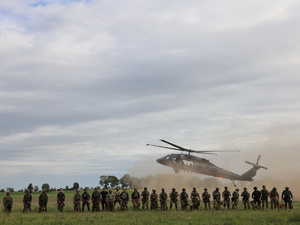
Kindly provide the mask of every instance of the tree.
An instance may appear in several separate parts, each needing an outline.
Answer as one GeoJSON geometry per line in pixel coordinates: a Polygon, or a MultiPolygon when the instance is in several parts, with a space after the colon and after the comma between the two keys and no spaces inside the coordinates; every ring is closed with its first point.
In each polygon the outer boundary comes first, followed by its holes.
{"type": "Polygon", "coordinates": [[[50,185],[47,183],[45,183],[43,184],[41,189],[46,191],[47,193],[50,189],[50,185]]]}
{"type": "Polygon", "coordinates": [[[34,192],[38,192],[39,190],[38,186],[36,184],[34,187],[34,192]]]}
{"type": "Polygon", "coordinates": [[[27,188],[28,189],[30,193],[32,193],[34,188],[33,187],[32,183],[30,183],[27,188]]]}
{"type": "Polygon", "coordinates": [[[129,174],[125,174],[120,180],[120,185],[121,183],[123,189],[124,188],[132,187],[132,179],[130,175],[129,174]]]}
{"type": "Polygon", "coordinates": [[[74,191],[75,190],[79,189],[79,183],[78,182],[74,182],[73,187],[74,191]]]}
{"type": "Polygon", "coordinates": [[[113,188],[115,188],[119,183],[119,179],[115,176],[110,176],[109,175],[108,180],[110,184],[110,187],[113,188]]]}
{"type": "Polygon", "coordinates": [[[13,192],[14,192],[14,188],[8,187],[6,190],[6,191],[13,192]]]}
{"type": "Polygon", "coordinates": [[[65,190],[69,190],[69,186],[67,185],[65,188],[65,190]]]}
{"type": "Polygon", "coordinates": [[[101,177],[100,175],[100,179],[99,184],[105,188],[107,189],[108,187],[109,182],[108,177],[110,177],[106,175],[102,175],[101,177]]]}

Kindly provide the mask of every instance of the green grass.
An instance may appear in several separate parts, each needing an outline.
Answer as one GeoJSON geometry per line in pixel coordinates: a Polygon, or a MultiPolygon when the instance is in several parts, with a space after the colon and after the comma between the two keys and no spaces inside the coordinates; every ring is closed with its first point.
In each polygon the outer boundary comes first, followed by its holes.
{"type": "MultiPolygon", "coordinates": [[[[38,213],[38,206],[37,201],[39,193],[34,193],[33,198],[32,213],[22,213],[22,200],[24,193],[13,193],[12,195],[14,198],[13,212],[9,214],[3,212],[3,207],[1,203],[0,218],[0,224],[85,224],[156,224],[214,224],[220,224],[224,225],[228,224],[247,224],[251,225],[258,224],[300,224],[300,202],[294,202],[294,210],[254,210],[244,210],[241,202],[239,202],[239,209],[234,211],[230,210],[212,211],[205,211],[202,202],[200,207],[200,211],[169,211],[165,212],[157,211],[132,211],[132,204],[129,204],[129,211],[125,212],[121,212],[117,211],[113,212],[103,212],[103,211],[96,213],[89,212],[79,213],[74,213],[73,210],[72,198],[75,192],[73,191],[66,191],[66,206],[63,213],[58,213],[57,211],[56,198],[57,192],[48,193],[49,198],[48,209],[48,213],[38,213]]],[[[1,194],[0,197],[3,198],[4,194],[1,194]]],[[[132,189],[128,192],[131,193],[132,189]]]]}

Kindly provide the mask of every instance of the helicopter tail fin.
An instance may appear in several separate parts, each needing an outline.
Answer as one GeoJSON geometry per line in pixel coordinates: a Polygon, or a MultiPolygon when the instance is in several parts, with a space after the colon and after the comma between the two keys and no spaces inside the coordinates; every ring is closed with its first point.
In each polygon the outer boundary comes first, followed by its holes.
{"type": "Polygon", "coordinates": [[[256,175],[257,169],[258,171],[261,167],[262,168],[267,170],[269,168],[259,165],[259,161],[261,157],[261,156],[260,154],[256,162],[257,163],[253,163],[246,161],[244,162],[251,165],[253,165],[253,167],[249,170],[240,176],[244,177],[242,178],[249,181],[253,181],[253,177],[256,175]]]}

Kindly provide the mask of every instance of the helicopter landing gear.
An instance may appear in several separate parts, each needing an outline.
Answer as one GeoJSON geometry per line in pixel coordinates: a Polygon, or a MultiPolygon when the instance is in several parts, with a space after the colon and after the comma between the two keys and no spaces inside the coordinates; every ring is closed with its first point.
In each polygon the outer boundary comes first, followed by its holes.
{"type": "Polygon", "coordinates": [[[234,185],[235,188],[237,186],[233,180],[231,180],[234,185]]]}

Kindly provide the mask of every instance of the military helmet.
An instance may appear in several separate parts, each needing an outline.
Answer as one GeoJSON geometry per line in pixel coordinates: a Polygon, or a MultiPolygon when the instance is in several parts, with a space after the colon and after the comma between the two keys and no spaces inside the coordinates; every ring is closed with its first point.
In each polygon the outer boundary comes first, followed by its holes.
{"type": "Polygon", "coordinates": [[[273,190],[277,190],[277,188],[275,187],[273,187],[273,190]]]}
{"type": "Polygon", "coordinates": [[[154,192],[156,192],[156,190],[154,189],[151,190],[154,192]]]}
{"type": "Polygon", "coordinates": [[[225,189],[228,189],[227,185],[226,187],[225,185],[225,189]]]}
{"type": "Polygon", "coordinates": [[[238,187],[237,189],[234,190],[239,191],[238,187]]]}
{"type": "Polygon", "coordinates": [[[218,186],[217,188],[216,186],[216,190],[219,190],[218,186]]]}
{"type": "Polygon", "coordinates": [[[8,194],[10,194],[10,191],[5,192],[8,194]]]}
{"type": "Polygon", "coordinates": [[[194,188],[193,186],[193,190],[196,190],[195,186],[194,188]]]}
{"type": "Polygon", "coordinates": [[[134,190],[137,190],[137,188],[134,188],[134,190]]]}
{"type": "Polygon", "coordinates": [[[267,186],[264,185],[261,187],[265,188],[267,186]]]}
{"type": "Polygon", "coordinates": [[[207,188],[204,188],[204,191],[207,191],[207,188]]]}
{"type": "Polygon", "coordinates": [[[112,192],[112,189],[109,189],[109,192],[112,192]]]}
{"type": "Polygon", "coordinates": [[[165,188],[160,189],[163,191],[165,191],[165,188]]]}
{"type": "Polygon", "coordinates": [[[244,190],[247,190],[246,186],[245,188],[244,186],[244,190]]]}
{"type": "Polygon", "coordinates": [[[285,187],[286,190],[290,189],[288,188],[290,187],[285,187]]]}
{"type": "Polygon", "coordinates": [[[187,190],[184,188],[182,188],[182,191],[187,190]]]}
{"type": "Polygon", "coordinates": [[[147,190],[147,187],[144,187],[144,190],[147,190]]]}
{"type": "Polygon", "coordinates": [[[177,190],[174,188],[172,188],[172,190],[177,190]]]}
{"type": "Polygon", "coordinates": [[[257,190],[257,187],[256,186],[252,189],[257,190]]]}

